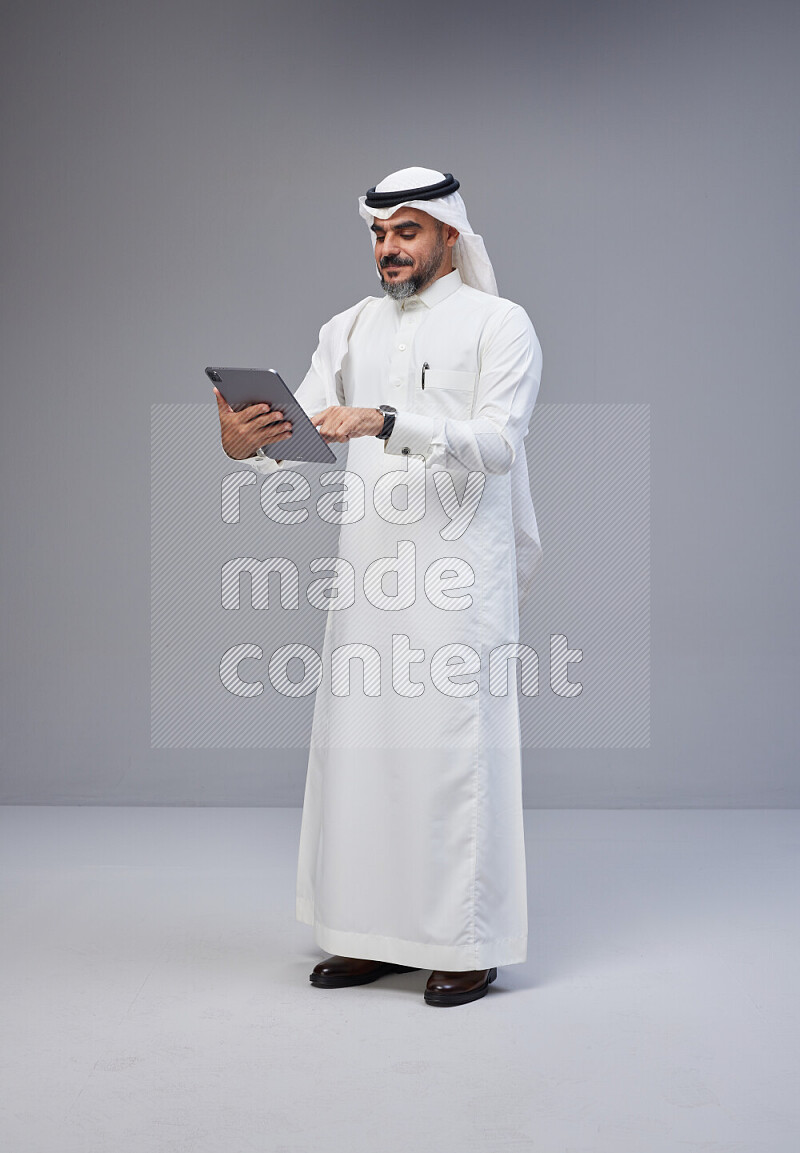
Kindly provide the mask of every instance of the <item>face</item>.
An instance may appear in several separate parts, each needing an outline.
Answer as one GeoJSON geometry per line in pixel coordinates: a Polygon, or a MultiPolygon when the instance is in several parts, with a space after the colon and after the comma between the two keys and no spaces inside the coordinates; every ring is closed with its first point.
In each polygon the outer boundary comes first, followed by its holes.
{"type": "Polygon", "coordinates": [[[402,207],[386,220],[375,218],[371,227],[375,238],[375,257],[384,291],[395,299],[401,299],[420,291],[434,280],[452,271],[452,249],[459,235],[456,229],[441,222],[424,212],[412,208],[402,207]]]}

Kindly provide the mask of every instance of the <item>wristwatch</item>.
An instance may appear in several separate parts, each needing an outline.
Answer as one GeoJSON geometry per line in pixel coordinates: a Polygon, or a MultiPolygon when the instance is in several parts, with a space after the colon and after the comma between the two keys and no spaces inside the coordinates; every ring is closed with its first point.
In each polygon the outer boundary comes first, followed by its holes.
{"type": "Polygon", "coordinates": [[[378,410],[384,412],[384,423],[380,432],[376,435],[378,439],[387,440],[391,435],[395,421],[395,416],[397,409],[388,405],[379,405],[378,410]]]}

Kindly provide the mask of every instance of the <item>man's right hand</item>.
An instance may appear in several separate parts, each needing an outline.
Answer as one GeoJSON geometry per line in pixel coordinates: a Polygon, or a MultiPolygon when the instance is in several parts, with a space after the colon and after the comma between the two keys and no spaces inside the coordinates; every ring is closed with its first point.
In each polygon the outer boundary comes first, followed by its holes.
{"type": "Polygon", "coordinates": [[[277,410],[273,412],[269,403],[260,403],[249,406],[237,412],[230,407],[218,389],[214,386],[220,422],[222,446],[227,455],[233,459],[245,459],[254,455],[257,448],[261,446],[265,447],[287,439],[291,434],[291,421],[283,421],[283,414],[277,410]]]}

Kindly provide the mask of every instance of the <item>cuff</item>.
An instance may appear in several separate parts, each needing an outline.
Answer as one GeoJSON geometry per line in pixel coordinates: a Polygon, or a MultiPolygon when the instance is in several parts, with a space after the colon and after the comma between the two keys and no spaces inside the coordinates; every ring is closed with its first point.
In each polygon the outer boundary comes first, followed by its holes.
{"type": "Polygon", "coordinates": [[[262,474],[271,472],[280,467],[283,462],[274,459],[266,455],[261,455],[257,453],[255,456],[243,459],[241,463],[249,465],[262,474]]]}
{"type": "Polygon", "coordinates": [[[391,434],[384,442],[384,452],[396,455],[429,455],[435,427],[435,419],[419,413],[397,412],[391,434]]]}

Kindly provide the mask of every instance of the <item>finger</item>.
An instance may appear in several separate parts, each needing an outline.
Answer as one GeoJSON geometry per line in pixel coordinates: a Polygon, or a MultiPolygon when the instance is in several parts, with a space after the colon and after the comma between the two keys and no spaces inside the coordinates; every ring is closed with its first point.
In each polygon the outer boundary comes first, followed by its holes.
{"type": "Polygon", "coordinates": [[[231,412],[233,411],[216,386],[214,386],[213,391],[216,397],[219,412],[231,412]]]}
{"type": "Polygon", "coordinates": [[[291,434],[291,428],[284,425],[276,425],[263,429],[260,434],[260,444],[270,444],[288,438],[291,434]]]}
{"type": "MultiPolygon", "coordinates": [[[[276,425],[284,421],[283,414],[279,413],[269,414],[262,417],[253,423],[253,427],[263,429],[267,429],[276,425]]],[[[287,422],[291,427],[292,421],[287,422]]]]}
{"type": "Polygon", "coordinates": [[[284,417],[282,413],[271,413],[263,416],[252,423],[252,428],[262,428],[264,429],[276,426],[278,424],[285,422],[291,426],[292,422],[289,418],[284,417]]]}
{"type": "MultiPolygon", "coordinates": [[[[247,423],[257,419],[262,418],[268,413],[272,411],[269,403],[265,402],[248,406],[241,410],[241,415],[244,422],[247,423]]],[[[283,414],[276,410],[278,417],[283,414]]]]}

